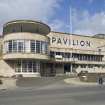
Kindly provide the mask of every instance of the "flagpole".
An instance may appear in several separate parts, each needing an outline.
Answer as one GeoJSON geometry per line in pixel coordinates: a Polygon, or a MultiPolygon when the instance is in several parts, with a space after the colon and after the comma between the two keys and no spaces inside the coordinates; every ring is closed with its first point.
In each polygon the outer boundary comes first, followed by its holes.
{"type": "Polygon", "coordinates": [[[70,72],[72,73],[73,70],[71,69],[73,69],[72,64],[72,59],[73,61],[72,56],[72,47],[73,49],[72,42],[72,4],[70,4],[70,34],[71,46],[71,55],[70,53],[71,57],[70,55],[71,61],[70,72]]]}

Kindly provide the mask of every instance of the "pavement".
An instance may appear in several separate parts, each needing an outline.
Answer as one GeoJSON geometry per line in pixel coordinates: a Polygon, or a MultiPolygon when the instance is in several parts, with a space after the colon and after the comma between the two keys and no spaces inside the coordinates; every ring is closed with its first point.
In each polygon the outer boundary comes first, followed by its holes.
{"type": "Polygon", "coordinates": [[[0,84],[0,90],[11,89],[15,89],[17,87],[16,84],[16,79],[10,78],[0,78],[1,81],[2,79],[3,84],[0,84]]]}
{"type": "MultiPolygon", "coordinates": [[[[47,88],[51,87],[56,88],[57,84],[58,85],[62,87],[69,86],[67,87],[72,86],[95,86],[99,84],[96,82],[84,82],[80,81],[80,80],[79,78],[75,78],[61,77],[44,77],[42,78],[25,78],[21,79],[7,78],[1,78],[1,79],[3,82],[4,83],[0,85],[0,90],[6,89],[10,89],[23,88],[47,88]]],[[[102,84],[105,85],[105,82],[102,84]]]]}
{"type": "MultiPolygon", "coordinates": [[[[82,85],[87,86],[94,86],[99,84],[96,82],[85,82],[79,81],[81,80],[77,77],[78,78],[70,78],[64,79],[64,82],[68,84],[79,85],[81,85],[84,86],[82,85]]],[[[105,85],[105,82],[102,84],[105,85]]]]}

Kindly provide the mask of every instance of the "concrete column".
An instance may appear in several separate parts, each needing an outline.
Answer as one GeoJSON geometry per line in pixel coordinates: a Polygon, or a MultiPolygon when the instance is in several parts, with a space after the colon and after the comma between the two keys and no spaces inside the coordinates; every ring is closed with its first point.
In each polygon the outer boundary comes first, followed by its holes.
{"type": "Polygon", "coordinates": [[[73,71],[73,66],[71,62],[70,68],[71,72],[70,70],[71,74],[73,71]]]}

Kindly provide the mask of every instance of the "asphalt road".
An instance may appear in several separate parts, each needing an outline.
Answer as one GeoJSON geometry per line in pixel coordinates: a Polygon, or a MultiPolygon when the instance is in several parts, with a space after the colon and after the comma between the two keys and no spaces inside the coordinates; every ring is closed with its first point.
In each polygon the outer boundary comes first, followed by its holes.
{"type": "Polygon", "coordinates": [[[12,90],[0,90],[0,105],[105,105],[105,86],[90,86],[88,87],[84,86],[80,86],[66,85],[61,82],[61,83],[52,84],[45,86],[42,87],[42,86],[36,89],[34,88],[19,88],[12,90]]]}

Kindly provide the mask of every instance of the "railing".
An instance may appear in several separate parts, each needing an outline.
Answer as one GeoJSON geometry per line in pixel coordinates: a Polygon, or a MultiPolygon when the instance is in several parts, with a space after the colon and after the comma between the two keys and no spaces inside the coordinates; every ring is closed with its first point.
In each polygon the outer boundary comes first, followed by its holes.
{"type": "Polygon", "coordinates": [[[58,56],[60,57],[51,58],[56,61],[67,62],[74,62],[78,60],[77,58],[66,58],[62,57],[58,56]]]}
{"type": "Polygon", "coordinates": [[[78,60],[77,58],[64,58],[61,60],[66,61],[74,61],[74,62],[78,60]]]}
{"type": "Polygon", "coordinates": [[[82,60],[78,60],[78,58],[65,58],[60,55],[56,55],[55,57],[51,58],[51,60],[62,62],[74,62],[80,64],[105,64],[105,61],[92,61],[82,60]]]}

